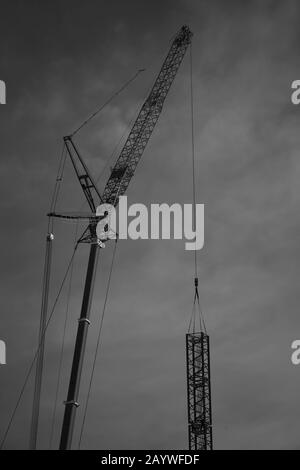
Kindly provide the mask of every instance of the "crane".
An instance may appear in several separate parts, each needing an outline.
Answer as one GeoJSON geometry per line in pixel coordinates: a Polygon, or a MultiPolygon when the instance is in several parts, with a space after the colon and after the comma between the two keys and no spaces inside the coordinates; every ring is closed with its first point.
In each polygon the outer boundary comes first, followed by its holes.
{"type": "MultiPolygon", "coordinates": [[[[79,406],[78,399],[89,324],[89,320],[99,251],[104,244],[97,238],[96,227],[100,218],[95,216],[97,206],[101,203],[107,203],[117,207],[119,199],[126,191],[162,111],[163,105],[175,77],[192,39],[192,33],[188,27],[183,25],[173,39],[171,46],[153,86],[136,119],[119,156],[111,172],[102,194],[100,192],[74,142],[72,135],[64,137],[64,144],[71,161],[85,197],[92,213],[88,218],[88,225],[77,243],[88,243],[90,247],[80,317],[78,321],[78,325],[68,390],[63,420],[60,442],[60,450],[67,450],[71,448],[77,407],[79,406]]],[[[86,218],[80,214],[70,215],[51,212],[47,215],[51,217],[74,218],[86,218]]],[[[37,370],[41,371],[41,364],[37,366],[37,370]]],[[[42,323],[39,331],[44,331],[42,323]]],[[[41,383],[41,378],[39,378],[38,387],[41,383]]]]}

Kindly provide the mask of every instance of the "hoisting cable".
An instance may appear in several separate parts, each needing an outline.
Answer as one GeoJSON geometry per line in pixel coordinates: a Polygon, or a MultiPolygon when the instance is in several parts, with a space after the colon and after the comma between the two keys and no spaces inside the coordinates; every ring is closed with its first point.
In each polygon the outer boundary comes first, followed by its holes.
{"type": "MultiPolygon", "coordinates": [[[[54,405],[51,422],[51,429],[50,434],[49,449],[51,450],[53,442],[54,434],[55,422],[57,410],[59,390],[60,388],[62,371],[63,359],[65,347],[65,342],[67,327],[69,316],[69,309],[71,294],[72,285],[73,277],[73,273],[74,263],[72,263],[70,273],[66,305],[64,322],[62,339],[62,343],[60,353],[58,371],[56,387],[54,405]]],[[[76,248],[76,242],[78,234],[78,221],[77,219],[74,238],[74,245],[76,248]]]]}
{"type": "MultiPolygon", "coordinates": [[[[194,102],[193,79],[193,65],[192,44],[190,44],[190,99],[191,121],[191,128],[192,150],[192,184],[193,206],[193,215],[194,225],[196,225],[196,192],[195,169],[195,148],[194,125],[194,102]]],[[[199,323],[200,331],[204,330],[206,334],[206,330],[203,313],[201,308],[198,287],[198,263],[197,250],[194,250],[194,298],[193,305],[192,314],[189,325],[188,332],[190,332],[191,326],[193,322],[193,333],[195,333],[196,325],[196,310],[198,310],[199,316],[199,323]]]]}
{"type": "MultiPolygon", "coordinates": [[[[39,353],[36,360],[36,368],[34,384],[34,389],[32,410],[30,432],[29,448],[32,450],[36,449],[38,433],[40,406],[42,387],[42,381],[44,365],[45,343],[45,336],[43,332],[46,324],[48,311],[48,304],[50,285],[52,257],[52,243],[54,239],[53,231],[54,225],[54,219],[48,216],[48,222],[46,242],[46,247],[43,279],[42,288],[42,296],[38,342],[40,344],[39,353]]],[[[66,158],[65,144],[62,149],[60,161],[53,192],[51,200],[50,211],[54,212],[56,206],[63,176],[66,158]]]]}
{"type": "MultiPolygon", "coordinates": [[[[49,212],[51,213],[55,212],[57,202],[60,190],[61,184],[63,180],[63,176],[65,167],[67,151],[65,146],[65,142],[63,144],[59,166],[55,183],[55,185],[51,201],[50,210],[49,212]]],[[[48,221],[48,233],[51,233],[53,229],[53,218],[49,216],[48,221]]]]}
{"type": "Polygon", "coordinates": [[[98,335],[91,373],[88,390],[84,411],[83,419],[80,431],[79,441],[78,446],[78,450],[80,450],[83,435],[86,419],[92,386],[94,375],[98,353],[100,345],[101,335],[103,327],[104,318],[106,310],[112,275],[116,252],[118,238],[116,238],[115,241],[110,269],[108,279],[105,296],[102,312],[99,328],[98,335]]]}
{"type": "Polygon", "coordinates": [[[71,134],[71,138],[75,135],[86,125],[98,114],[117,96],[131,84],[137,78],[139,74],[145,71],[145,69],[139,69],[134,75],[133,77],[132,77],[118,90],[105,102],[91,115],[71,134]]]}
{"type": "MultiPolygon", "coordinates": [[[[142,102],[139,102],[132,116],[128,125],[125,129],[116,145],[107,160],[99,175],[96,180],[96,184],[98,183],[112,160],[123,139],[125,135],[128,131],[128,128],[131,129],[137,113],[140,108],[142,102]]],[[[134,76],[127,82],[113,95],[92,115],[76,130],[71,134],[71,138],[73,136],[86,124],[95,116],[100,112],[119,94],[133,81],[137,78],[138,75],[147,70],[144,68],[138,70],[134,76]]],[[[151,86],[143,98],[142,103],[145,102],[146,98],[149,94],[152,87],[152,84],[151,86]]],[[[81,205],[81,210],[85,203],[85,202],[81,205]]]]}
{"type": "MultiPolygon", "coordinates": [[[[126,171],[125,171],[120,182],[119,183],[119,188],[114,199],[113,205],[115,205],[119,196],[119,195],[121,188],[121,183],[125,177],[126,173],[126,171]]],[[[125,129],[117,145],[112,154],[109,158],[109,160],[113,158],[114,153],[117,149],[122,140],[125,135],[125,134],[128,129],[125,129]]],[[[139,103],[137,106],[136,111],[131,120],[129,124],[129,129],[132,129],[132,126],[139,108],[140,108],[141,104],[139,103]]],[[[144,103],[152,88],[150,87],[147,92],[142,101],[144,103]]],[[[103,169],[97,180],[98,181],[101,177],[107,167],[108,163],[107,163],[103,169]]],[[[127,158],[127,162],[130,156],[131,154],[130,153],[127,158]]],[[[126,164],[126,169],[127,167],[127,163],[126,164]]],[[[142,132],[141,130],[140,133],[142,132]]]]}
{"type": "MultiPolygon", "coordinates": [[[[140,102],[139,102],[130,120],[128,125],[125,128],[117,143],[108,157],[95,182],[97,186],[104,173],[107,169],[110,163],[112,162],[113,158],[126,134],[128,133],[128,129],[131,129],[133,123],[137,112],[140,106],[140,102]]],[[[86,203],[84,200],[79,210],[80,211],[81,211],[86,203]]]]}
{"type": "Polygon", "coordinates": [[[3,437],[0,444],[0,450],[2,450],[9,432],[14,419],[15,415],[20,403],[30,376],[34,365],[38,355],[46,333],[52,318],[60,296],[64,285],[68,275],[70,269],[73,262],[74,258],[78,245],[78,242],[75,247],[70,260],[65,274],[62,281],[56,297],[50,314],[43,332],[41,340],[38,345],[36,352],[29,367],[23,384],[18,397],[17,401],[10,418],[6,429],[3,437]]]}

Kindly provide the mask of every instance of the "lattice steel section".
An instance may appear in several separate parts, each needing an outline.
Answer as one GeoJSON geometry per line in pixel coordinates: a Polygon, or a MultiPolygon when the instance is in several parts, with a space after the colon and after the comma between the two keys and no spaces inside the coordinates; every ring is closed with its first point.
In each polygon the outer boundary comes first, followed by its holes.
{"type": "Polygon", "coordinates": [[[210,376],[210,364],[209,341],[209,336],[203,332],[198,333],[190,333],[186,334],[187,379],[188,411],[188,419],[189,427],[188,431],[189,439],[189,450],[212,450],[213,446],[212,435],[211,393],[210,376]]]}
{"type": "Polygon", "coordinates": [[[183,26],[177,34],[173,42],[153,87],[147,99],[142,107],[117,161],[108,180],[103,193],[103,198],[104,202],[117,206],[119,197],[124,194],[133,175],[144,150],[157,122],[163,106],[166,97],[182,61],[188,47],[191,42],[192,33],[187,26],[183,26]]]}

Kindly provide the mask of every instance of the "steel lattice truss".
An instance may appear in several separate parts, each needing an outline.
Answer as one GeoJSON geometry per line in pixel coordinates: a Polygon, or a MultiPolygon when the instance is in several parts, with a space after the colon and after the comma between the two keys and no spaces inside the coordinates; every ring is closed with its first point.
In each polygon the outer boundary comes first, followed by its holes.
{"type": "MultiPolygon", "coordinates": [[[[79,241],[82,242],[93,243],[97,241],[96,230],[97,221],[94,216],[98,203],[107,203],[117,207],[119,201],[119,197],[125,193],[146,146],[150,138],[162,110],[165,99],[180,66],[193,35],[188,26],[183,26],[176,35],[171,45],[170,49],[152,89],[148,97],[143,105],[112,171],[104,189],[103,195],[101,195],[86,165],[73,141],[71,136],[64,137],[65,146],[73,164],[77,176],[90,208],[92,212],[89,225],[79,241]]],[[[67,214],[58,214],[51,211],[48,215],[55,217],[69,218],[77,219],[82,218],[80,214],[71,216],[67,214]]]]}
{"type": "Polygon", "coordinates": [[[209,336],[203,332],[198,333],[190,333],[186,335],[187,374],[188,413],[189,432],[189,450],[212,450],[213,446],[212,437],[211,393],[210,378],[210,365],[209,342],[209,336]]]}
{"type": "Polygon", "coordinates": [[[160,115],[166,97],[190,43],[191,43],[192,33],[187,26],[183,26],[176,36],[153,87],[147,99],[142,107],[118,159],[106,184],[102,197],[105,202],[117,206],[119,197],[124,194],[136,169],[138,163],[149,140],[160,115]]]}

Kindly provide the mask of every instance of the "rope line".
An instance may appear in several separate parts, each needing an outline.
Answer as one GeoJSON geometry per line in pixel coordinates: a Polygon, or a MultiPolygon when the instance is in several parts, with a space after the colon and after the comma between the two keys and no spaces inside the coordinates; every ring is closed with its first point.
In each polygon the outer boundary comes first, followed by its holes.
{"type": "MultiPolygon", "coordinates": [[[[98,184],[104,173],[107,169],[109,165],[112,161],[114,156],[119,148],[122,141],[130,128],[131,128],[135,118],[137,110],[140,106],[140,101],[130,120],[128,125],[125,128],[117,143],[110,154],[106,161],[95,182],[97,184],[98,184]]],[[[85,199],[79,209],[80,212],[86,204],[86,200],[85,199]]]]}
{"type": "MultiPolygon", "coordinates": [[[[193,213],[194,227],[196,224],[196,192],[195,157],[195,143],[194,120],[194,101],[193,78],[193,63],[192,44],[190,44],[190,99],[191,121],[191,129],[192,151],[192,186],[193,208],[193,213]]],[[[198,310],[199,318],[199,325],[200,331],[206,331],[205,323],[200,301],[198,287],[198,259],[197,250],[194,250],[194,285],[195,289],[194,294],[194,298],[192,312],[188,329],[188,332],[190,332],[193,323],[193,334],[196,330],[196,310],[198,310]]]]}
{"type": "Polygon", "coordinates": [[[133,82],[137,78],[139,74],[145,71],[145,69],[140,69],[135,73],[136,74],[132,77],[103,104],[91,115],[71,134],[71,138],[75,135],[86,125],[98,114],[117,96],[133,82]]]}
{"type": "Polygon", "coordinates": [[[83,419],[81,427],[78,446],[78,450],[80,449],[84,430],[87,414],[90,397],[91,391],[94,375],[99,348],[104,319],[108,298],[110,287],[116,251],[118,238],[116,238],[115,242],[109,274],[106,291],[100,323],[98,334],[97,342],[95,351],[93,363],[89,384],[83,419]]]}
{"type": "MultiPolygon", "coordinates": [[[[68,287],[67,300],[63,330],[62,343],[60,353],[58,373],[57,380],[54,405],[52,417],[51,422],[51,429],[50,436],[49,449],[51,450],[53,442],[54,434],[55,423],[57,410],[59,390],[60,389],[62,370],[64,350],[65,350],[65,342],[67,327],[69,316],[69,308],[71,293],[72,286],[73,274],[74,263],[72,262],[70,273],[69,283],[68,287]]],[[[74,238],[74,245],[76,248],[76,243],[78,232],[78,222],[77,220],[74,238]]]]}
{"type": "MultiPolygon", "coordinates": [[[[192,43],[190,46],[190,97],[191,117],[191,121],[192,155],[192,174],[193,208],[193,213],[194,225],[196,218],[196,193],[195,170],[195,159],[194,124],[194,103],[193,80],[193,64],[192,47],[192,43]]],[[[197,255],[197,250],[194,250],[194,260],[195,278],[199,277],[198,276],[197,255]]]]}
{"type": "Polygon", "coordinates": [[[55,309],[63,288],[66,279],[70,268],[72,264],[78,244],[75,247],[69,263],[58,292],[57,296],[55,300],[44,330],[42,336],[35,354],[28,370],[22,387],[15,406],[11,415],[8,425],[6,429],[0,445],[0,450],[2,450],[6,440],[12,424],[16,413],[22,398],[27,384],[42,344],[47,330],[54,313],[55,309]]]}
{"type": "MultiPolygon", "coordinates": [[[[61,183],[63,179],[63,176],[65,167],[67,151],[66,150],[65,144],[63,143],[59,165],[56,179],[50,207],[50,213],[55,212],[55,210],[60,190],[61,183]]],[[[48,233],[52,232],[53,230],[53,218],[49,217],[48,222],[48,233]]]]}

